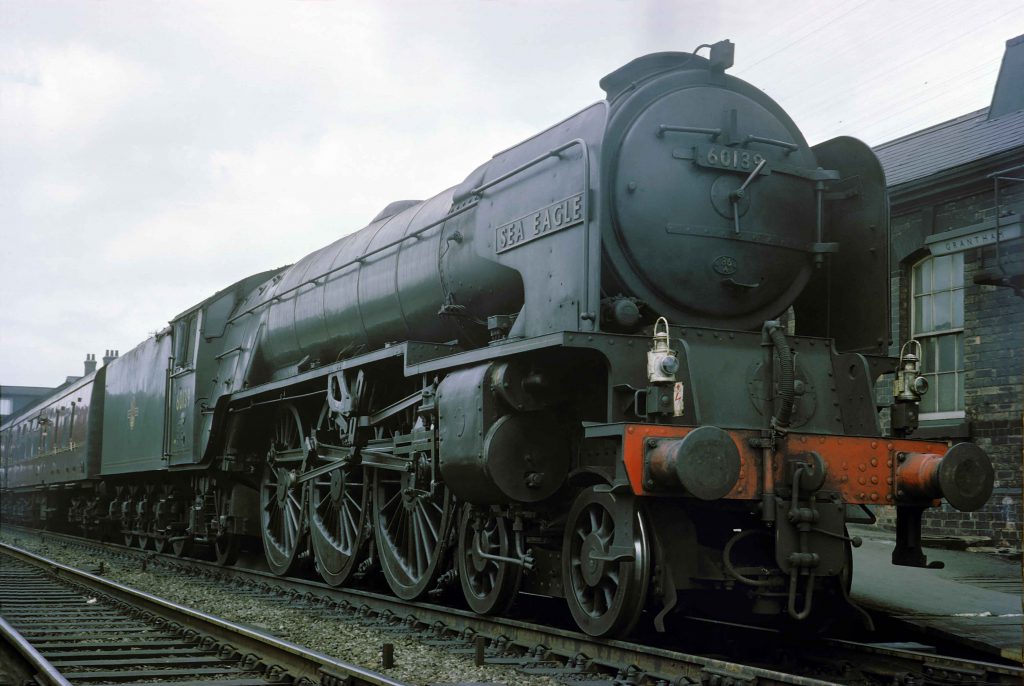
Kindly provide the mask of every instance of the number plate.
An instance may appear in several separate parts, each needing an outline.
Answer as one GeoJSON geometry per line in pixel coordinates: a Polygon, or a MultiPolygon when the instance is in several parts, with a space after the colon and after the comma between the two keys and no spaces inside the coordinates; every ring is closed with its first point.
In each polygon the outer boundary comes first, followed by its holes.
{"type": "MultiPolygon", "coordinates": [[[[695,147],[695,161],[701,166],[719,169],[725,169],[740,172],[751,172],[764,158],[764,154],[744,149],[715,145],[702,145],[695,147]]],[[[761,171],[761,175],[769,174],[768,164],[761,171]]]]}

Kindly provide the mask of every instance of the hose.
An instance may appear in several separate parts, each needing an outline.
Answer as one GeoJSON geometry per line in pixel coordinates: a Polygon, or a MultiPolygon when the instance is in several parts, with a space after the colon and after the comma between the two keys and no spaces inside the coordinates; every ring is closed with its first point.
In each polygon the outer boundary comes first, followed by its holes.
{"type": "Polygon", "coordinates": [[[728,575],[734,579],[744,584],[752,586],[769,586],[774,582],[770,579],[754,579],[744,576],[734,565],[731,559],[732,550],[736,543],[752,535],[759,534],[767,535],[767,532],[757,529],[749,529],[734,535],[726,544],[722,553],[723,566],[728,575]]]}
{"type": "Polygon", "coordinates": [[[779,359],[780,365],[779,394],[782,402],[778,414],[771,419],[773,428],[786,429],[789,425],[791,420],[795,396],[795,370],[793,354],[787,342],[781,326],[776,325],[769,328],[769,335],[779,359]]]}

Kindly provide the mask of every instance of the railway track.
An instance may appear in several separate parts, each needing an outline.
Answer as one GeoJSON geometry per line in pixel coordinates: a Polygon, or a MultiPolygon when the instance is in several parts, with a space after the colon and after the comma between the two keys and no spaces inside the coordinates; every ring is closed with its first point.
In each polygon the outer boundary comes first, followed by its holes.
{"type": "Polygon", "coordinates": [[[404,686],[402,682],[279,639],[269,635],[154,596],[0,542],[0,629],[14,682],[28,683],[29,677],[42,686],[173,683],[177,686],[264,686],[287,683],[322,684],[326,686],[404,686]]]}
{"type": "Polygon", "coordinates": [[[390,596],[357,589],[340,589],[303,578],[284,578],[253,569],[220,566],[200,560],[179,558],[62,534],[46,533],[46,538],[104,552],[118,559],[175,575],[185,575],[229,592],[272,599],[320,616],[346,616],[356,622],[397,633],[418,635],[421,641],[474,657],[479,663],[513,665],[525,674],[546,675],[576,686],[592,684],[683,686],[696,683],[723,686],[850,684],[947,685],[954,683],[1019,684],[1024,678],[1024,671],[1017,667],[884,645],[805,637],[797,640],[767,629],[690,619],[682,631],[692,652],[683,652],[654,635],[633,642],[595,639],[575,631],[528,619],[491,618],[431,603],[409,603],[390,596]]]}

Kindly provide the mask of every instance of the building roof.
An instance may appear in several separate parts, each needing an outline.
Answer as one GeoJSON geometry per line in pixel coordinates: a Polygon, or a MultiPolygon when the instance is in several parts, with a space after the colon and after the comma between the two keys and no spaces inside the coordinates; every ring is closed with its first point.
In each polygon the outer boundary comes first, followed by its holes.
{"type": "Polygon", "coordinates": [[[877,146],[874,150],[883,165],[889,187],[919,180],[937,173],[1018,148],[1024,148],[1024,110],[1008,113],[993,119],[988,118],[989,108],[984,108],[877,146]]]}
{"type": "Polygon", "coordinates": [[[43,395],[55,391],[55,387],[18,386],[4,384],[0,386],[0,396],[19,395],[43,395]]]}

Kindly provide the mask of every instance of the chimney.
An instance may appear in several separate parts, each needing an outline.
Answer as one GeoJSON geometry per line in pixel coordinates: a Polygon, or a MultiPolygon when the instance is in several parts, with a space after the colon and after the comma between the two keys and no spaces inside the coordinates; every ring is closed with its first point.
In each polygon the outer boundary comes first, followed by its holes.
{"type": "Polygon", "coordinates": [[[1004,54],[988,115],[988,119],[995,119],[1003,115],[1024,109],[1024,34],[1007,40],[1004,54]]]}
{"type": "Polygon", "coordinates": [[[97,363],[95,356],[95,354],[87,354],[86,358],[84,362],[84,375],[88,376],[96,371],[97,363]]]}
{"type": "Polygon", "coordinates": [[[115,350],[107,350],[102,360],[103,366],[107,366],[111,362],[119,356],[119,351],[115,350]]]}

